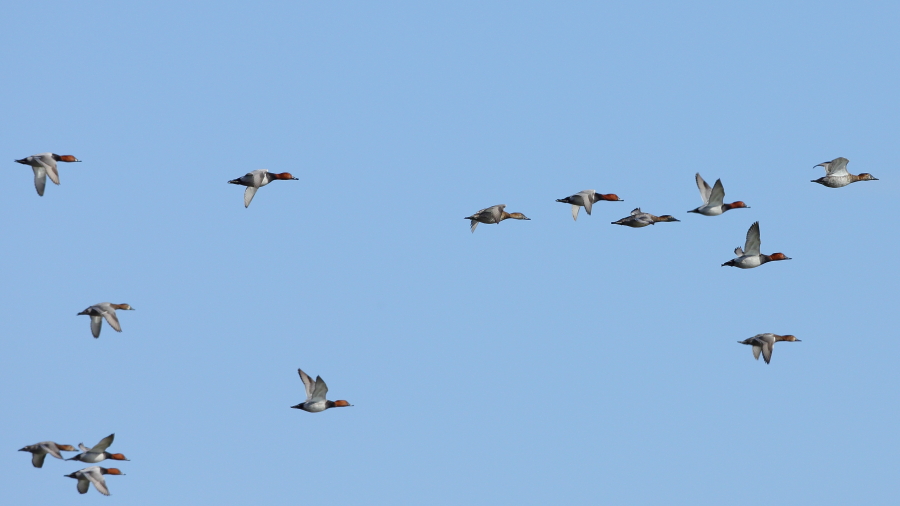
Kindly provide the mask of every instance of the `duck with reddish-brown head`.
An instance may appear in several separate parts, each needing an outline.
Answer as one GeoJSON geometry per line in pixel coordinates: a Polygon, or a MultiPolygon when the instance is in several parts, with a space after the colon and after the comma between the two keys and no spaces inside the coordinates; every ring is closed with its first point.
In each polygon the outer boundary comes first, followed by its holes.
{"type": "Polygon", "coordinates": [[[762,352],[764,360],[767,364],[770,362],[775,342],[785,341],[790,342],[801,342],[793,335],[779,335],[771,333],[761,333],[737,343],[753,346],[753,351],[754,357],[757,361],[762,352]]]}
{"type": "Polygon", "coordinates": [[[744,248],[738,247],[733,251],[738,257],[722,264],[722,266],[731,266],[746,269],[754,268],[769,262],[775,261],[788,260],[792,259],[781,253],[775,253],[768,255],[760,253],[760,247],[761,243],[760,239],[759,222],[755,222],[750,228],[747,233],[744,248]]]}
{"type": "Polygon", "coordinates": [[[352,406],[348,401],[344,400],[332,401],[326,399],[328,388],[324,381],[319,375],[314,382],[305,372],[298,368],[298,372],[305,388],[306,396],[306,401],[291,407],[292,408],[314,413],[323,411],[330,408],[352,406]]]}
{"type": "Polygon", "coordinates": [[[597,193],[592,188],[561,199],[557,199],[556,202],[566,203],[572,205],[572,214],[573,218],[576,222],[581,207],[584,207],[587,214],[590,215],[592,210],[592,204],[601,201],[623,201],[615,194],[601,194],[597,193]]]}
{"type": "Polygon", "coordinates": [[[114,442],[115,434],[111,434],[98,442],[93,448],[87,448],[82,442],[78,446],[83,452],[67,460],[74,460],[89,463],[97,463],[107,459],[128,461],[122,453],[111,453],[105,450],[114,442]]]}
{"type": "Polygon", "coordinates": [[[28,165],[33,167],[35,188],[39,196],[43,196],[47,177],[48,175],[54,184],[59,185],[60,181],[56,161],[69,162],[81,162],[75,156],[69,155],[60,155],[48,152],[34,155],[21,159],[15,161],[21,164],[28,165]]]}
{"type": "Polygon", "coordinates": [[[275,180],[298,180],[288,172],[282,173],[270,173],[265,169],[259,169],[248,173],[241,177],[228,181],[228,183],[246,186],[244,197],[245,208],[247,208],[255,195],[256,191],[261,187],[266,185],[275,180]]]}

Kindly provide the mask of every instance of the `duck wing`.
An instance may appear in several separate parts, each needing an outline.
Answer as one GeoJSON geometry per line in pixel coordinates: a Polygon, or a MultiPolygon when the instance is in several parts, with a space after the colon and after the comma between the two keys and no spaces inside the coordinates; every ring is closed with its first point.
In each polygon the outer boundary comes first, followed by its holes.
{"type": "Polygon", "coordinates": [[[77,489],[80,494],[86,494],[89,488],[90,482],[86,477],[78,478],[77,485],[77,489]]]}
{"type": "Polygon", "coordinates": [[[51,180],[54,184],[59,185],[60,183],[57,167],[56,161],[51,157],[53,156],[44,154],[35,157],[35,159],[39,164],[43,166],[51,180]]]}
{"type": "Polygon", "coordinates": [[[847,169],[847,165],[849,162],[849,160],[842,157],[840,157],[828,162],[821,164],[825,168],[826,172],[826,176],[845,176],[850,174],[847,169]]]}
{"type": "Polygon", "coordinates": [[[764,342],[766,343],[762,343],[762,354],[764,359],[767,364],[770,363],[771,358],[773,349],[773,343],[764,342]]]}
{"type": "Polygon", "coordinates": [[[584,207],[588,215],[590,215],[592,209],[593,197],[595,193],[595,190],[585,190],[576,194],[581,197],[584,207]]]}
{"type": "Polygon", "coordinates": [[[710,194],[712,190],[699,173],[696,173],[695,176],[696,183],[700,192],[703,201],[705,205],[709,203],[710,194]]]}
{"type": "Polygon", "coordinates": [[[43,196],[45,189],[47,172],[43,166],[33,167],[34,177],[34,184],[37,192],[39,196],[43,196]]]}
{"type": "Polygon", "coordinates": [[[315,384],[307,374],[300,369],[297,370],[303,383],[305,388],[306,396],[306,403],[312,399],[315,384]]]}
{"type": "MultiPolygon", "coordinates": [[[[59,451],[58,447],[53,443],[45,443],[40,445],[41,449],[48,454],[52,455],[54,457],[62,460],[64,458],[59,451]]],[[[36,466],[39,467],[41,466],[36,466]]]]}
{"type": "Polygon", "coordinates": [[[745,255],[760,255],[760,247],[761,243],[760,238],[759,222],[754,222],[749,229],[747,233],[745,244],[743,251],[745,255]]]}
{"type": "Polygon", "coordinates": [[[313,402],[322,401],[326,400],[326,396],[328,388],[323,379],[319,376],[317,376],[314,389],[311,400],[309,401],[313,402]]]}
{"type": "MultiPolygon", "coordinates": [[[[103,476],[99,471],[99,467],[94,467],[91,471],[82,473],[95,487],[101,494],[108,496],[110,494],[105,483],[105,480],[103,476]]],[[[79,492],[81,492],[81,480],[79,480],[79,492]]],[[[85,482],[85,492],[88,487],[85,482]]]]}
{"type": "Polygon", "coordinates": [[[116,314],[115,309],[110,308],[110,309],[103,311],[102,315],[106,320],[111,327],[118,332],[122,331],[116,314]]]}
{"type": "Polygon", "coordinates": [[[633,216],[641,214],[643,214],[640,208],[635,208],[635,209],[631,211],[630,215],[633,216]]]}
{"type": "Polygon", "coordinates": [[[41,468],[43,465],[46,455],[46,453],[33,453],[32,458],[32,462],[33,466],[37,468],[41,468]]]}
{"type": "Polygon", "coordinates": [[[91,328],[92,334],[94,338],[99,338],[102,326],[102,322],[103,318],[98,315],[90,315],[91,323],[91,328]]]}
{"type": "Polygon", "coordinates": [[[245,208],[249,207],[250,203],[258,190],[258,186],[248,186],[245,191],[244,196],[244,200],[245,208]]]}
{"type": "Polygon", "coordinates": [[[113,442],[114,438],[114,433],[104,438],[99,442],[90,450],[91,452],[100,453],[104,452],[113,442]]]}
{"type": "Polygon", "coordinates": [[[723,203],[725,195],[724,187],[720,179],[717,179],[710,193],[708,198],[707,205],[712,206],[721,206],[723,203]]]}
{"type": "Polygon", "coordinates": [[[502,213],[506,206],[505,204],[501,205],[496,205],[489,208],[490,213],[494,223],[498,223],[501,221],[502,213]]]}

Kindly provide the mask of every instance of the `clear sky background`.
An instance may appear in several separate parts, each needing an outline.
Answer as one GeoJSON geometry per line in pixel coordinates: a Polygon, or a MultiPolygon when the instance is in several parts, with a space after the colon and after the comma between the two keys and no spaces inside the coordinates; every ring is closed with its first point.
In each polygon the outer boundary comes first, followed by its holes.
{"type": "Polygon", "coordinates": [[[615,3],[453,2],[110,2],[13,2],[4,6],[2,130],[5,198],[1,200],[4,326],[0,359],[2,501],[7,504],[517,504],[894,504],[900,492],[898,461],[897,227],[896,222],[900,7],[894,2],[615,3]],[[90,446],[114,431],[124,477],[108,477],[111,499],[92,490],[80,499],[68,474],[85,466],[49,458],[40,470],[17,448],[45,440],[90,446]],[[764,253],[783,252],[794,259],[746,271],[722,266],[758,219],[764,253]],[[61,183],[36,196],[31,169],[12,160],[45,151],[76,155],[83,164],[60,164],[61,183]],[[727,201],[744,200],[751,208],[711,218],[685,213],[701,204],[694,172],[711,183],[722,177],[727,201]],[[297,367],[327,380],[330,396],[356,406],[312,414],[288,408],[305,399],[297,367]],[[814,164],[846,156],[852,173],[869,172],[881,180],[832,189],[809,182],[825,173],[814,164]],[[121,335],[106,326],[96,341],[81,310],[100,301],[132,304],[137,311],[120,312],[121,335]],[[261,167],[300,178],[261,188],[248,210],[242,206],[243,188],[225,182],[261,167]],[[620,195],[624,203],[601,202],[573,223],[568,206],[554,201],[587,188],[620,195]],[[736,341],[764,332],[796,335],[802,343],[780,343],[769,366],[736,341]],[[533,219],[480,226],[473,235],[464,216],[501,202],[533,219]],[[609,225],[637,207],[683,220],[640,230],[609,225]]]}

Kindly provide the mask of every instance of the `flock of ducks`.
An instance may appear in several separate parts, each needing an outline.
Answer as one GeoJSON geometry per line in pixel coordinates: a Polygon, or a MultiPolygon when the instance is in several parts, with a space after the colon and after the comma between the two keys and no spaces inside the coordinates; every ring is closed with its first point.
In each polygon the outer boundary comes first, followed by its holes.
{"type": "MultiPolygon", "coordinates": [[[[735,258],[720,265],[748,269],[758,267],[768,262],[790,260],[784,253],[761,254],[760,225],[755,221],[748,230],[743,248],[739,246],[734,250],[735,258]]],[[[710,216],[718,216],[732,209],[750,208],[742,201],[724,203],[725,191],[721,180],[717,179],[711,188],[698,172],[694,177],[704,204],[687,212],[710,216]]],[[[848,159],[841,157],[818,164],[813,167],[824,167],[826,173],[824,177],[811,181],[832,188],[840,188],[858,181],[870,181],[878,179],[867,173],[853,175],[847,171],[848,159]]],[[[583,207],[589,216],[592,211],[592,205],[600,201],[623,201],[615,194],[601,194],[590,188],[555,201],[570,204],[573,219],[577,221],[579,210],[583,207]]],[[[742,344],[751,345],[755,360],[762,354],[766,364],[770,362],[774,344],[781,341],[800,342],[795,336],[763,333],[738,342],[742,344]]],[[[531,220],[521,213],[509,213],[504,210],[507,205],[501,204],[480,210],[464,219],[470,220],[470,228],[473,233],[479,223],[496,224],[508,219],[531,220]]],[[[635,228],[641,228],[661,222],[680,222],[671,215],[656,216],[636,208],[628,216],[610,223],[635,228]]]]}
{"type": "MultiPolygon", "coordinates": [[[[111,434],[91,448],[78,444],[82,452],[72,458],[64,459],[62,452],[76,451],[75,447],[48,441],[26,446],[18,450],[32,453],[32,466],[42,468],[47,454],[58,459],[95,464],[108,459],[126,461],[124,454],[105,451],[113,442],[115,434],[111,434]]],[[[72,155],[61,155],[47,152],[14,161],[33,167],[35,187],[39,196],[44,196],[47,176],[56,185],[60,184],[57,162],[82,162],[72,155]]],[[[346,400],[331,401],[325,398],[329,388],[319,375],[314,382],[303,370],[297,369],[305,388],[306,401],[290,407],[313,413],[321,412],[331,408],[353,406],[346,400]]],[[[101,302],[93,305],[77,314],[90,316],[91,332],[94,338],[99,338],[104,320],[117,332],[123,332],[116,311],[136,309],[126,303],[101,302]]],[[[91,484],[103,495],[110,495],[104,475],[125,475],[118,469],[93,465],[63,476],[77,480],[77,489],[80,494],[87,493],[91,484]]],[[[228,181],[228,183],[245,186],[244,199],[245,208],[249,206],[258,189],[275,180],[298,180],[289,173],[272,173],[262,169],[252,171],[241,177],[228,181]]]]}
{"type": "MultiPolygon", "coordinates": [[[[130,460],[120,453],[111,453],[105,450],[113,443],[115,434],[110,434],[91,448],[87,448],[83,443],[79,443],[79,448],[82,452],[69,459],[64,459],[61,453],[63,451],[76,451],[73,446],[60,444],[50,441],[41,442],[21,448],[19,451],[30,452],[32,456],[32,463],[34,467],[39,468],[43,466],[46,455],[50,455],[58,459],[69,461],[73,460],[93,464],[99,463],[107,459],[125,461],[130,460]]],[[[82,494],[87,492],[91,483],[103,495],[110,495],[103,475],[125,475],[118,468],[107,468],[99,466],[90,466],[64,476],[77,480],[77,490],[82,494]]]]}
{"type": "MultiPolygon", "coordinates": [[[[754,222],[748,230],[744,246],[733,250],[737,257],[722,264],[743,269],[755,268],[769,262],[791,259],[781,253],[761,254],[759,222],[754,222]]],[[[35,187],[39,196],[44,196],[47,176],[56,185],[60,184],[57,162],[81,162],[76,157],[47,152],[14,161],[33,167],[35,187]]],[[[305,390],[306,400],[290,408],[316,413],[332,408],[353,406],[346,400],[326,400],[328,387],[319,375],[314,382],[303,370],[297,369],[305,390]]],[[[720,178],[711,188],[697,172],[695,179],[704,205],[687,212],[710,216],[718,216],[732,209],[749,208],[743,201],[724,203],[725,192],[720,178]]],[[[878,180],[868,173],[850,174],[847,169],[848,159],[842,157],[813,166],[825,168],[826,176],[811,181],[832,188],[840,188],[855,182],[878,180]]],[[[91,331],[94,338],[99,338],[104,319],[116,332],[122,332],[116,310],[135,310],[128,304],[103,302],[91,306],[77,314],[90,316],[91,331]]],[[[82,494],[87,492],[91,483],[102,495],[110,495],[104,475],[124,475],[119,469],[93,465],[64,476],[77,480],[77,491],[82,494]]],[[[261,168],[227,183],[245,186],[244,199],[245,208],[249,206],[258,189],[276,180],[298,180],[289,173],[271,173],[261,168]]],[[[555,201],[572,205],[572,218],[577,221],[581,207],[591,216],[593,204],[602,201],[623,201],[615,194],[601,194],[590,189],[555,201]]],[[[770,362],[774,344],[781,341],[800,342],[795,336],[763,333],[738,342],[752,347],[754,358],[758,360],[761,354],[766,364],[770,362]]],[[[113,442],[115,434],[111,434],[90,449],[79,443],[82,453],[68,459],[93,464],[108,460],[128,461],[123,454],[105,451],[113,442]]],[[[464,219],[470,220],[470,228],[473,234],[479,223],[496,224],[508,219],[531,220],[520,212],[505,212],[506,205],[502,204],[480,210],[464,219]]],[[[62,452],[76,451],[74,446],[46,441],[23,447],[18,451],[31,452],[33,466],[41,469],[47,454],[63,461],[62,452]]],[[[671,215],[656,216],[636,208],[628,216],[610,223],[635,228],[641,228],[661,222],[680,222],[671,215]]]]}

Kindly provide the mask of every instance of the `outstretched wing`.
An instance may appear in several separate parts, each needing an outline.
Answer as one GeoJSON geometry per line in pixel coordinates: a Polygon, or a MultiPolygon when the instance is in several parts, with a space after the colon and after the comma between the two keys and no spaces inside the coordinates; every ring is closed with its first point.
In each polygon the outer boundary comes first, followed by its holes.
{"type": "Polygon", "coordinates": [[[642,212],[640,208],[636,208],[629,214],[632,216],[639,215],[637,214],[642,214],[642,212]]]}
{"type": "Polygon", "coordinates": [[[298,369],[298,372],[302,381],[304,385],[307,398],[306,399],[307,402],[312,398],[315,384],[307,374],[300,369],[298,369]]]}
{"type": "MultiPolygon", "coordinates": [[[[43,450],[54,457],[62,460],[63,458],[58,449],[56,445],[51,443],[51,444],[44,443],[40,445],[43,450]]],[[[36,466],[39,467],[41,466],[36,466]]]]}
{"type": "Polygon", "coordinates": [[[33,167],[34,177],[34,182],[36,190],[39,196],[43,196],[45,189],[47,172],[43,165],[39,167],[33,167]]]}
{"type": "Polygon", "coordinates": [[[98,315],[90,315],[91,323],[91,330],[94,338],[99,338],[102,326],[102,322],[103,318],[98,315]]]}
{"type": "Polygon", "coordinates": [[[41,164],[45,169],[47,174],[51,180],[54,184],[59,185],[60,183],[57,167],[56,161],[50,156],[44,155],[40,155],[35,157],[35,161],[41,164]]]}
{"type": "Polygon", "coordinates": [[[90,451],[99,453],[105,451],[113,442],[115,434],[111,434],[104,438],[93,447],[90,451]]]}
{"type": "Polygon", "coordinates": [[[247,208],[255,195],[259,187],[252,186],[248,186],[245,191],[244,196],[244,200],[245,208],[247,208]]]}
{"type": "MultiPolygon", "coordinates": [[[[102,474],[98,472],[89,472],[83,473],[94,485],[97,490],[104,495],[109,496],[110,494],[106,486],[105,481],[102,474]]],[[[81,491],[81,484],[81,480],[79,480],[79,491],[81,491]]],[[[87,483],[85,483],[85,491],[87,488],[87,483]]]]}
{"type": "Polygon", "coordinates": [[[761,346],[754,344],[752,348],[753,354],[755,359],[758,360],[759,357],[762,350],[761,346]]]}
{"type": "Polygon", "coordinates": [[[759,222],[754,222],[749,229],[747,233],[744,249],[744,254],[749,255],[760,255],[760,243],[761,245],[760,237],[759,222]]]}
{"type": "Polygon", "coordinates": [[[122,331],[114,309],[110,309],[103,312],[103,316],[111,327],[118,332],[122,331]]]}
{"type": "Polygon", "coordinates": [[[311,400],[313,402],[324,401],[328,390],[327,386],[320,376],[317,376],[314,389],[311,400]]]}
{"type": "Polygon", "coordinates": [[[712,190],[698,172],[695,176],[696,183],[700,192],[704,205],[709,203],[710,194],[712,190]]]}
{"type": "Polygon", "coordinates": [[[711,206],[721,206],[723,203],[725,195],[723,184],[722,184],[720,179],[717,179],[711,191],[707,204],[711,206]]]}
{"type": "Polygon", "coordinates": [[[588,215],[592,214],[591,213],[593,200],[593,196],[596,192],[593,190],[585,190],[578,193],[582,196],[583,205],[588,215]]]}
{"type": "Polygon", "coordinates": [[[494,220],[494,223],[499,223],[502,216],[503,211],[507,205],[503,204],[504,205],[496,205],[489,208],[491,214],[494,220]]]}
{"type": "Polygon", "coordinates": [[[826,176],[844,176],[849,175],[847,168],[849,160],[840,156],[830,162],[826,162],[819,165],[824,167],[826,171],[826,176]]]}
{"type": "Polygon", "coordinates": [[[33,466],[37,468],[41,468],[43,465],[46,455],[46,453],[34,453],[32,456],[32,462],[33,466]]]}
{"type": "Polygon", "coordinates": [[[762,352],[764,360],[768,364],[771,359],[773,348],[773,343],[765,342],[761,343],[762,347],[762,352]]]}

